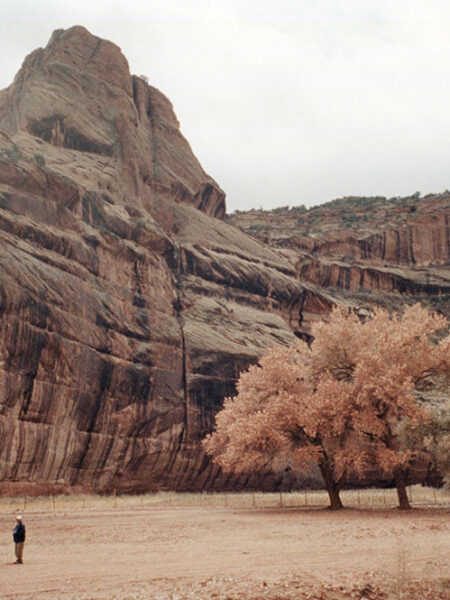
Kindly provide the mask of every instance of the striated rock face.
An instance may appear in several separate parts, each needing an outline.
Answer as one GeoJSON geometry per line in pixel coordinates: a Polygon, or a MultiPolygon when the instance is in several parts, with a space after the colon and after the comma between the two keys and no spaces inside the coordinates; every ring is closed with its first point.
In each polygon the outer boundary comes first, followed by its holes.
{"type": "Polygon", "coordinates": [[[360,289],[389,290],[398,297],[415,292],[441,297],[448,288],[448,210],[418,211],[398,233],[377,226],[362,235],[352,231],[342,238],[333,231],[311,236],[287,225],[291,214],[264,232],[268,246],[225,221],[225,195],[215,181],[205,173],[182,135],[170,102],[160,92],[129,72],[127,61],[115,45],[94,36],[81,27],[55,31],[47,47],[28,55],[12,86],[0,92],[0,492],[35,493],[73,488],[102,491],[185,490],[250,487],[287,488],[296,482],[290,473],[243,478],[225,477],[204,455],[200,444],[225,396],[234,393],[237,376],[270,346],[309,338],[311,324],[338,302],[361,307],[360,289]]]}
{"type": "Polygon", "coordinates": [[[382,304],[395,308],[406,302],[420,300],[450,317],[450,192],[420,198],[418,194],[405,198],[345,198],[307,210],[303,207],[282,208],[271,211],[250,211],[231,215],[227,221],[275,248],[280,248],[296,265],[297,277],[304,283],[308,282],[329,293],[338,301],[352,302],[360,306],[382,304]]]}
{"type": "Polygon", "coordinates": [[[0,491],[40,492],[71,487],[98,490],[195,489],[247,485],[277,486],[275,478],[239,480],[224,477],[203,454],[199,441],[212,426],[213,417],[226,395],[233,394],[237,374],[270,346],[307,335],[308,323],[332,305],[332,298],[298,282],[294,262],[221,221],[225,213],[224,192],[201,168],[181,133],[170,103],[160,92],[129,73],[127,62],[117,46],[93,36],[82,27],[55,32],[46,48],[36,50],[25,61],[13,84],[0,95],[0,491]]]}
{"type": "Polygon", "coordinates": [[[56,148],[73,150],[97,156],[97,167],[107,166],[103,179],[78,165],[74,168],[69,165],[59,170],[83,187],[96,187],[114,196],[116,200],[147,208],[156,196],[192,204],[208,214],[221,218],[225,215],[225,195],[213,179],[206,175],[179,130],[179,125],[169,101],[165,96],[138,77],[130,75],[127,61],[116,45],[93,36],[82,27],[55,31],[47,47],[35,51],[27,57],[12,86],[0,93],[0,130],[12,137],[19,133],[33,135],[34,149],[39,153],[39,139],[56,148]]]}

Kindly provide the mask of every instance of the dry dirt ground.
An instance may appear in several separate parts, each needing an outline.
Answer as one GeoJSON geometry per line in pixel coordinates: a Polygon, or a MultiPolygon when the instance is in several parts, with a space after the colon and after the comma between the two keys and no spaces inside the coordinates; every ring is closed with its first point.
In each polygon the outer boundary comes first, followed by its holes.
{"type": "Polygon", "coordinates": [[[403,512],[393,509],[349,509],[335,513],[322,509],[224,509],[200,508],[154,508],[102,510],[87,509],[31,512],[24,515],[27,531],[23,565],[14,565],[11,531],[14,524],[14,513],[0,512],[0,599],[22,600],[180,600],[186,598],[204,599],[335,600],[359,599],[446,600],[450,599],[450,508],[419,509],[403,512]]]}

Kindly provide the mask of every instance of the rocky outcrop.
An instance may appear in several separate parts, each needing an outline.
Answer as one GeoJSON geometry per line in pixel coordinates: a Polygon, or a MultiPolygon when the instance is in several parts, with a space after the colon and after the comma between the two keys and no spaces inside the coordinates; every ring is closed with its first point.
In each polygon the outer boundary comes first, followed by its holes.
{"type": "Polygon", "coordinates": [[[297,276],[302,283],[308,283],[331,294],[338,301],[351,301],[359,305],[385,304],[392,308],[399,307],[405,302],[420,300],[450,317],[450,192],[422,197],[417,194],[407,198],[348,198],[331,202],[308,210],[303,207],[285,207],[271,211],[258,211],[238,212],[227,218],[229,222],[273,247],[282,249],[296,265],[297,276]]]}
{"type": "MultiPolygon", "coordinates": [[[[113,196],[116,201],[147,209],[156,196],[192,204],[208,214],[221,218],[225,215],[225,195],[213,179],[206,175],[179,130],[179,124],[168,99],[157,90],[138,77],[130,75],[127,61],[116,45],[94,36],[81,26],[66,30],[56,30],[46,48],[37,50],[27,57],[13,84],[0,94],[0,130],[12,137],[19,133],[32,135],[37,154],[47,160],[48,147],[75,150],[80,161],[80,152],[90,155],[83,161],[105,167],[103,179],[80,164],[75,167],[59,164],[59,172],[76,180],[77,184],[88,189],[94,186],[113,196]],[[38,140],[47,143],[40,146],[38,140]]],[[[56,161],[59,153],[51,153],[56,161]]]]}
{"type": "Polygon", "coordinates": [[[446,294],[450,293],[450,276],[435,269],[412,269],[392,267],[380,267],[361,264],[350,264],[330,259],[302,258],[297,263],[299,280],[313,282],[320,287],[327,288],[331,287],[356,292],[365,289],[381,293],[388,292],[417,296],[421,294],[428,296],[446,294]]]}
{"type": "MultiPolygon", "coordinates": [[[[47,47],[29,55],[11,87],[0,93],[0,491],[27,493],[66,489],[135,491],[154,489],[207,489],[246,485],[275,486],[276,477],[240,479],[225,477],[204,455],[200,444],[225,396],[233,393],[237,376],[269,346],[306,336],[312,319],[331,305],[332,299],[297,280],[293,262],[220,220],[225,211],[224,192],[202,169],[182,135],[169,101],[146,82],[129,74],[127,62],[117,47],[78,27],[55,32],[47,47]]],[[[285,486],[293,479],[280,474],[285,486]]]]}
{"type": "Polygon", "coordinates": [[[425,267],[436,264],[450,262],[450,199],[438,204],[433,212],[427,212],[396,226],[386,223],[384,230],[377,232],[341,231],[335,230],[317,238],[291,238],[291,245],[303,250],[325,257],[351,257],[356,260],[368,261],[372,264],[379,265],[392,264],[392,265],[425,267]]]}
{"type": "Polygon", "coordinates": [[[311,324],[338,302],[360,307],[360,298],[336,296],[336,288],[353,293],[363,285],[397,294],[424,273],[419,293],[442,293],[446,285],[441,262],[430,271],[428,261],[445,261],[448,250],[448,214],[438,215],[432,243],[422,236],[421,211],[400,237],[375,227],[370,243],[351,233],[343,242],[333,233],[310,237],[290,226],[281,234],[274,222],[267,245],[225,222],[225,195],[215,181],[205,173],[181,133],[169,99],[142,79],[129,74],[128,63],[116,45],[93,36],[81,26],[55,32],[46,48],[36,50],[25,61],[13,84],[0,94],[0,492],[38,493],[70,489],[116,491],[225,489],[247,486],[288,489],[297,479],[289,472],[240,478],[223,475],[203,453],[200,441],[209,430],[225,396],[233,394],[238,375],[270,346],[310,338],[311,324]],[[351,247],[356,266],[339,255],[351,247]],[[381,264],[388,255],[397,257],[394,268],[381,264]],[[407,262],[414,253],[414,266],[407,262]]]}

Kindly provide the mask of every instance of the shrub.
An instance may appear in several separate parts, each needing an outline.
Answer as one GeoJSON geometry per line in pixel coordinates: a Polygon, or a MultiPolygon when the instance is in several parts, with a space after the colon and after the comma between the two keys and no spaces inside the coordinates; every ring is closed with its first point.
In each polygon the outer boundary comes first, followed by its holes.
{"type": "Polygon", "coordinates": [[[40,166],[45,166],[45,159],[43,155],[39,153],[35,153],[33,156],[34,159],[36,163],[40,166]]]}

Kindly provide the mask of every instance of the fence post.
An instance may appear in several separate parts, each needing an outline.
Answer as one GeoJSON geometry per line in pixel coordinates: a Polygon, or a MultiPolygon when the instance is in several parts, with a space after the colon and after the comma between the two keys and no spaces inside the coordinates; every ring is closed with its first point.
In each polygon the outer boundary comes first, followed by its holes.
{"type": "Polygon", "coordinates": [[[56,506],[56,504],[55,495],[53,493],[52,498],[52,504],[54,510],[56,506]]]}
{"type": "Polygon", "coordinates": [[[306,487],[304,491],[305,493],[305,507],[308,507],[308,491],[306,487]]]}

